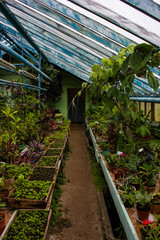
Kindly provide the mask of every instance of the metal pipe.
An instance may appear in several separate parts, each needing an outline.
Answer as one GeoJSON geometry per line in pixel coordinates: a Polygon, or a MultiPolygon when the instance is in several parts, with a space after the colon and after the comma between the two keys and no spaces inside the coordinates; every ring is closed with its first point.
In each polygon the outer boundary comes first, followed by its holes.
{"type": "MultiPolygon", "coordinates": [[[[12,85],[12,82],[11,84],[5,83],[1,83],[0,81],[0,88],[2,85],[2,87],[10,85],[12,85]]],[[[37,91],[38,89],[31,87],[26,86],[28,87],[24,86],[22,86],[22,87],[30,89],[35,90],[37,91]]],[[[47,89],[46,89],[42,89],[40,90],[47,91],[47,89]]],[[[14,87],[20,87],[16,85],[15,85],[14,87]]]]}
{"type": "MultiPolygon", "coordinates": [[[[2,30],[0,28],[0,43],[2,39],[2,30]]],[[[2,58],[2,50],[0,50],[0,58],[2,58]]]]}
{"type": "Polygon", "coordinates": [[[6,52],[19,60],[34,70],[44,77],[53,82],[53,80],[44,73],[42,72],[27,60],[20,55],[16,52],[2,43],[1,41],[0,44],[0,49],[6,52]]]}
{"type": "Polygon", "coordinates": [[[130,97],[130,100],[134,101],[147,102],[151,102],[160,103],[160,97],[130,97]]]}
{"type": "MultiPolygon", "coordinates": [[[[9,8],[4,2],[3,4],[1,0],[0,3],[0,7],[1,11],[4,15],[9,21],[18,31],[26,40],[39,54],[41,52],[40,48],[37,46],[30,36],[26,31],[24,28],[13,14],[9,8]]],[[[48,62],[49,62],[47,57],[42,53],[43,58],[48,62]]]]}
{"type": "Polygon", "coordinates": [[[16,71],[9,69],[6,68],[2,66],[0,66],[0,69],[5,70],[9,72],[11,72],[15,74],[19,75],[16,71]]]}
{"type": "Polygon", "coordinates": [[[156,49],[153,51],[153,54],[160,51],[160,47],[156,49]]]}
{"type": "Polygon", "coordinates": [[[4,30],[3,32],[3,36],[4,34],[3,39],[5,35],[6,40],[8,40],[13,43],[13,44],[17,46],[16,48],[19,52],[21,50],[19,48],[23,49],[21,48],[23,48],[24,53],[25,51],[24,55],[29,58],[37,64],[38,64],[38,61],[25,49],[26,48],[22,46],[24,45],[19,44],[21,43],[11,37],[10,35],[9,37],[9,33],[8,35],[4,30]]]}
{"type": "MultiPolygon", "coordinates": [[[[33,85],[16,82],[13,82],[1,79],[0,78],[0,83],[3,82],[1,83],[6,83],[10,85],[11,84],[13,84],[13,86],[16,85],[24,86],[25,87],[29,87],[35,89],[40,89],[38,87],[33,85]]],[[[41,88],[41,90],[47,91],[47,89],[41,88]]]]}
{"type": "MultiPolygon", "coordinates": [[[[41,76],[39,73],[38,78],[38,89],[39,87],[38,93],[39,98],[40,97],[41,91],[40,92],[41,84],[41,76]]],[[[39,69],[41,72],[41,52],[39,55],[39,69]]]]}

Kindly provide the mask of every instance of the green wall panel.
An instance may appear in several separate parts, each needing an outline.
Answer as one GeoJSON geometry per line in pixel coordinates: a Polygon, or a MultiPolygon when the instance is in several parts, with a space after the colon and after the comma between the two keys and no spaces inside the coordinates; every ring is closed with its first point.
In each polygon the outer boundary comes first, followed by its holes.
{"type": "MultiPolygon", "coordinates": [[[[68,95],[67,90],[70,88],[74,88],[81,89],[82,85],[82,81],[80,81],[77,77],[77,79],[71,75],[65,74],[63,74],[61,82],[63,90],[62,96],[59,102],[54,105],[54,108],[59,110],[67,120],[68,116],[68,95]]],[[[85,109],[88,109],[89,103],[89,101],[86,93],[86,104],[85,109]]],[[[78,93],[78,90],[77,91],[78,93]]]]}

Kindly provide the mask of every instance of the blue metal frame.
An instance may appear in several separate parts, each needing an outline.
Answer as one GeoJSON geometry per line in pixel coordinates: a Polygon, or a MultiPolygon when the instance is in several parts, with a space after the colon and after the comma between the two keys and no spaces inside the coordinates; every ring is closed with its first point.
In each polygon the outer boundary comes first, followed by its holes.
{"type": "MultiPolygon", "coordinates": [[[[137,37],[143,39],[141,40],[146,41],[152,44],[153,44],[153,41],[152,43],[151,39],[149,35],[148,39],[144,38],[142,35],[138,35],[135,29],[129,27],[129,24],[125,24],[122,27],[121,23],[111,17],[104,14],[104,11],[102,11],[102,7],[101,6],[101,11],[99,10],[100,4],[97,3],[90,5],[86,3],[88,3],[88,0],[84,1],[80,0],[68,0],[71,2],[83,8],[88,11],[93,13],[94,14],[95,14],[109,22],[112,23],[118,27],[132,34],[137,37]],[[97,8],[96,5],[96,4],[97,4],[97,8]]],[[[154,43],[157,47],[159,47],[158,43],[154,43]]],[[[140,33],[140,28],[139,31],[140,33]]],[[[125,23],[125,19],[124,22],[125,23]]]]}
{"type": "Polygon", "coordinates": [[[42,72],[32,64],[20,55],[10,48],[6,46],[0,42],[0,49],[1,49],[14,57],[18,59],[22,62],[24,63],[31,68],[40,74],[47,79],[53,82],[53,80],[46,75],[46,74],[42,72]]]}
{"type": "MultiPolygon", "coordinates": [[[[38,74],[38,89],[39,87],[38,93],[39,98],[40,97],[41,91],[41,76],[42,75],[38,74]]],[[[41,52],[39,55],[39,69],[41,72],[41,52]]]]}
{"type": "MultiPolygon", "coordinates": [[[[20,86],[28,88],[33,88],[31,89],[39,90],[39,87],[33,85],[16,82],[13,82],[1,79],[0,80],[0,84],[4,85],[4,84],[16,86],[14,87],[19,86],[20,86]]],[[[47,91],[47,89],[41,88],[40,89],[40,90],[47,91]]]]}
{"type": "Polygon", "coordinates": [[[148,102],[156,103],[160,103],[160,97],[156,97],[152,96],[153,97],[147,96],[149,97],[142,97],[139,96],[135,97],[131,97],[129,98],[133,101],[148,102]]]}
{"type": "MultiPolygon", "coordinates": [[[[14,37],[12,37],[4,31],[3,32],[3,39],[5,35],[6,39],[10,40],[8,41],[16,45],[17,49],[16,47],[17,50],[22,52],[23,50],[23,55],[28,56],[26,57],[33,61],[37,64],[38,64],[38,61],[29,53],[30,52],[26,50],[24,46],[25,45],[21,43],[15,39],[12,38],[14,37]],[[21,50],[19,49],[20,47],[21,49],[21,50]]],[[[22,42],[22,39],[21,40],[22,42]]],[[[15,49],[15,46],[14,47],[15,49]]]]}
{"type": "MultiPolygon", "coordinates": [[[[2,0],[0,4],[1,10],[4,15],[0,14],[0,28],[4,29],[6,34],[10,40],[10,43],[14,43],[13,47],[21,47],[23,54],[28,53],[28,57],[31,57],[34,62],[34,57],[27,50],[31,51],[32,46],[39,54],[41,51],[41,57],[46,57],[49,61],[67,71],[79,77],[83,80],[89,82],[89,74],[91,70],[91,66],[94,64],[101,64],[100,58],[109,57],[117,53],[120,49],[134,43],[133,41],[119,33],[111,29],[111,25],[107,26],[107,25],[95,21],[90,16],[86,16],[76,10],[74,10],[66,5],[55,0],[52,1],[48,0],[37,0],[33,1],[29,0],[22,0],[18,1],[12,0],[2,0]],[[27,40],[27,44],[23,39],[23,44],[21,44],[21,34],[27,40]],[[16,27],[17,31],[12,27],[16,27]],[[40,12],[39,14],[36,10],[40,12]]],[[[153,90],[145,80],[136,78],[134,82],[134,88],[137,93],[142,95],[155,94],[159,95],[160,87],[156,93],[153,90]]],[[[151,69],[154,73],[158,75],[160,80],[160,68],[151,69]]],[[[84,2],[80,0],[76,1],[69,1],[77,4],[81,3],[84,8],[84,2]]],[[[128,2],[135,2],[135,0],[128,0],[128,2]]],[[[30,66],[33,70],[33,64],[30,66]]],[[[37,68],[40,72],[40,66],[37,68]]],[[[117,24],[113,21],[115,25],[117,24]]]]}
{"type": "Polygon", "coordinates": [[[96,21],[84,15],[79,13],[64,5],[56,1],[44,0],[40,0],[30,1],[22,0],[20,1],[26,5],[23,6],[18,4],[12,0],[10,0],[10,3],[13,7],[13,5],[17,8],[21,9],[23,11],[27,11],[26,7],[25,6],[30,6],[30,7],[39,11],[66,25],[67,26],[72,28],[75,30],[79,31],[79,32],[88,34],[88,36],[92,37],[96,40],[98,40],[98,36],[103,38],[100,42],[105,38],[114,43],[122,47],[134,44],[134,41],[131,40],[116,32],[109,28],[104,26],[96,21]],[[93,32],[93,34],[85,33],[87,32],[85,31],[89,31],[93,32]]]}
{"type": "MultiPolygon", "coordinates": [[[[4,15],[12,24],[19,32],[31,45],[38,53],[41,52],[38,46],[34,43],[32,39],[27,33],[20,23],[15,17],[8,7],[4,2],[0,2],[0,7],[1,11],[4,15]]],[[[42,55],[46,61],[48,61],[47,57],[42,53],[42,55]]]]}
{"type": "Polygon", "coordinates": [[[9,69],[6,68],[2,66],[0,66],[0,69],[10,72],[14,73],[15,74],[19,75],[16,71],[9,69]]]}

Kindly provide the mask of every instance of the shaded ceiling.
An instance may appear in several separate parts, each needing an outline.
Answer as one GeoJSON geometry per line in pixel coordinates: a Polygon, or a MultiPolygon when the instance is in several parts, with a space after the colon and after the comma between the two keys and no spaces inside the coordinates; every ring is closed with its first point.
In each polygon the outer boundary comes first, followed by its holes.
{"type": "MultiPolygon", "coordinates": [[[[22,47],[24,53],[41,53],[44,58],[50,62],[80,78],[85,81],[89,81],[89,75],[92,65],[100,63],[103,57],[109,57],[118,53],[121,48],[124,48],[132,44],[136,44],[144,42],[151,43],[158,48],[160,47],[160,5],[156,1],[148,0],[141,1],[135,0],[83,0],[8,0],[5,1],[1,0],[0,5],[1,12],[0,17],[1,41],[7,46],[13,49],[18,45],[22,47]]],[[[159,95],[160,87],[156,93],[149,86],[148,82],[144,79],[137,78],[134,82],[134,90],[136,95],[145,96],[154,96],[159,95]]],[[[158,68],[153,70],[156,77],[160,80],[160,69],[158,68]]],[[[30,56],[33,61],[32,56],[30,56]]]]}

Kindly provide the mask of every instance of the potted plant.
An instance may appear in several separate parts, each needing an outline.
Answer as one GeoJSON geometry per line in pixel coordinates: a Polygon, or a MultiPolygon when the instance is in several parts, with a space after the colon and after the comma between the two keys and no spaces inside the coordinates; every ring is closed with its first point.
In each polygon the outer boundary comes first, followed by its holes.
{"type": "Polygon", "coordinates": [[[109,152],[109,144],[105,143],[107,142],[103,140],[104,141],[100,141],[99,144],[100,149],[102,150],[103,156],[105,156],[105,153],[108,152],[109,152]]]}
{"type": "Polygon", "coordinates": [[[110,152],[106,152],[105,155],[105,159],[107,162],[109,170],[113,170],[115,167],[115,163],[116,165],[118,155],[116,154],[110,154],[110,152]]]}
{"type": "Polygon", "coordinates": [[[137,212],[137,220],[139,221],[143,221],[148,218],[150,211],[150,202],[152,198],[153,193],[149,193],[146,191],[137,191],[135,195],[135,200],[137,212]]]}
{"type": "Polygon", "coordinates": [[[132,208],[134,206],[135,198],[135,193],[132,189],[132,191],[124,190],[120,195],[123,203],[126,208],[132,208]]]}
{"type": "Polygon", "coordinates": [[[113,171],[115,177],[115,181],[116,180],[120,178],[123,178],[124,176],[125,171],[124,170],[124,164],[126,160],[125,158],[125,154],[121,153],[119,156],[117,153],[117,158],[115,162],[115,169],[113,171]]]}
{"type": "Polygon", "coordinates": [[[136,174],[133,174],[128,177],[129,179],[129,184],[135,187],[137,191],[138,190],[140,189],[140,187],[141,178],[138,178],[140,177],[136,174]]]}
{"type": "Polygon", "coordinates": [[[6,213],[1,210],[2,207],[5,207],[5,205],[2,201],[1,203],[2,199],[0,199],[0,235],[1,235],[5,227],[5,225],[6,213]]]}
{"type": "Polygon", "coordinates": [[[153,222],[149,220],[144,220],[142,224],[142,228],[141,226],[140,230],[142,240],[156,240],[160,239],[160,217],[157,215],[155,215],[157,219],[157,221],[153,222]]]}
{"type": "Polygon", "coordinates": [[[109,144],[109,149],[111,153],[115,153],[116,149],[116,134],[115,127],[112,125],[111,124],[106,133],[107,135],[107,139],[106,139],[109,144]]]}
{"type": "Polygon", "coordinates": [[[156,186],[156,182],[155,179],[156,175],[158,172],[158,168],[151,162],[149,163],[143,163],[143,165],[139,167],[139,173],[142,177],[143,182],[144,186],[144,189],[148,191],[149,192],[154,192],[156,186]]]}
{"type": "Polygon", "coordinates": [[[160,193],[154,193],[152,196],[152,198],[150,204],[151,210],[157,214],[160,214],[160,193]]]}
{"type": "Polygon", "coordinates": [[[139,156],[135,154],[131,153],[133,154],[128,155],[126,158],[126,162],[124,162],[124,166],[125,166],[127,172],[134,173],[136,173],[140,162],[141,160],[139,156]]]}
{"type": "Polygon", "coordinates": [[[2,199],[6,199],[9,193],[9,190],[5,188],[5,181],[4,177],[1,177],[0,180],[0,196],[2,199]]]}

